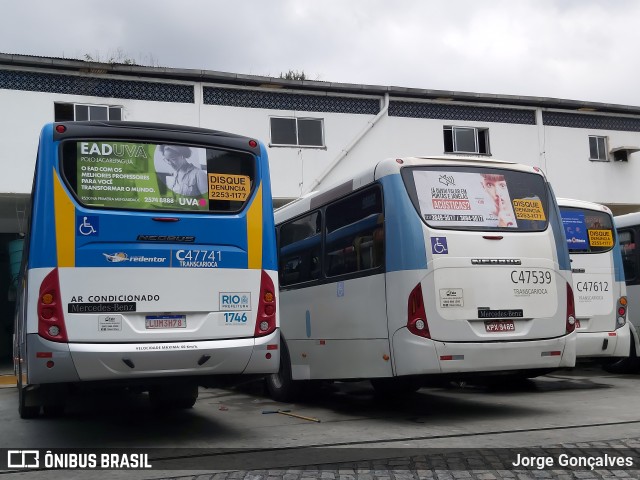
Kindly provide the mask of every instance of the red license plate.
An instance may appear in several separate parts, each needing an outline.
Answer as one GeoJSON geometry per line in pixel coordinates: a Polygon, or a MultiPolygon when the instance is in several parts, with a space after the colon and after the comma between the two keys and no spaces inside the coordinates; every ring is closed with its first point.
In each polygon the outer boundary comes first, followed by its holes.
{"type": "Polygon", "coordinates": [[[513,320],[503,320],[499,321],[485,321],[485,326],[486,332],[494,333],[501,332],[506,332],[515,331],[515,325],[513,320]]]}

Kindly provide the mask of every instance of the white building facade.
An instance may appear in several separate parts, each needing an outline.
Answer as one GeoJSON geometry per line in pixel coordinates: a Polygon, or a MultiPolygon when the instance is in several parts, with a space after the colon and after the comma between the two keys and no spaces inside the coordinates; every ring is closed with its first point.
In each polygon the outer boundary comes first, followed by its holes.
{"type": "Polygon", "coordinates": [[[412,155],[472,154],[538,166],[546,173],[558,196],[582,199],[607,204],[616,214],[640,210],[640,194],[634,183],[640,176],[640,109],[639,107],[557,99],[414,89],[396,87],[290,80],[219,72],[98,63],[75,60],[0,54],[0,169],[0,312],[9,312],[12,307],[7,295],[12,275],[8,272],[7,244],[26,230],[25,214],[31,188],[39,132],[43,124],[57,120],[104,119],[182,124],[241,134],[263,141],[268,149],[275,206],[315,189],[348,180],[353,174],[385,158],[412,155]]]}

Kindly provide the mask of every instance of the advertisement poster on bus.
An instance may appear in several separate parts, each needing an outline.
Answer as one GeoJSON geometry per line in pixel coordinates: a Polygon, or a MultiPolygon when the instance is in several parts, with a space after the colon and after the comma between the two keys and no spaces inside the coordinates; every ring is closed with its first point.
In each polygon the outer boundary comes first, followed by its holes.
{"type": "Polygon", "coordinates": [[[517,221],[512,204],[506,179],[503,175],[491,173],[481,173],[415,170],[414,178],[421,214],[424,220],[433,226],[456,227],[492,227],[517,228],[517,221]]]}
{"type": "Polygon", "coordinates": [[[580,212],[573,212],[563,211],[562,216],[562,221],[569,250],[574,251],[583,250],[585,251],[589,249],[589,244],[587,234],[587,229],[584,214],[580,212]]]}
{"type": "Polygon", "coordinates": [[[81,200],[86,204],[116,208],[147,209],[169,208],[175,210],[207,210],[209,206],[209,182],[205,149],[178,145],[162,145],[138,143],[88,141],[78,142],[77,153],[77,180],[76,191],[81,200]]]}

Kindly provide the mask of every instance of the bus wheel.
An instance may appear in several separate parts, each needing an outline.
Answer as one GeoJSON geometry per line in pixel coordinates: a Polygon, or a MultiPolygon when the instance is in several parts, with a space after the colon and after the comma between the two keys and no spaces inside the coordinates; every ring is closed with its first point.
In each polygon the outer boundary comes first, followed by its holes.
{"type": "Polygon", "coordinates": [[[300,382],[297,382],[292,379],[290,355],[285,342],[281,342],[281,352],[280,365],[278,373],[267,376],[265,380],[268,393],[274,400],[281,402],[289,402],[294,400],[300,395],[300,382]]]}
{"type": "Polygon", "coordinates": [[[602,368],[608,373],[619,374],[637,373],[640,369],[640,359],[637,355],[635,346],[635,342],[632,335],[631,339],[630,352],[629,356],[613,362],[611,363],[604,364],[602,368]]]}
{"type": "Polygon", "coordinates": [[[198,397],[198,384],[191,385],[176,385],[158,386],[149,390],[149,396],[152,406],[157,409],[188,409],[194,406],[198,397]]]}
{"type": "Polygon", "coordinates": [[[422,386],[421,382],[415,378],[411,377],[391,377],[389,378],[375,378],[370,380],[371,383],[375,391],[376,395],[386,398],[392,397],[398,395],[407,395],[417,392],[422,386]]]}

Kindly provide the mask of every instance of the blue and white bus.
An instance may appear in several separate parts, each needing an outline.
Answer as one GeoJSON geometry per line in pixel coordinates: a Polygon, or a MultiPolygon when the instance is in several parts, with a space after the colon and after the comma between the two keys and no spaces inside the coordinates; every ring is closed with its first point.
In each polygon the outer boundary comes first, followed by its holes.
{"type": "Polygon", "coordinates": [[[254,139],[222,132],[172,125],[128,122],[71,122],[45,125],[41,133],[35,171],[28,233],[25,242],[15,326],[14,362],[18,383],[20,416],[25,417],[63,412],[70,385],[115,382],[149,392],[151,403],[161,407],[189,408],[197,401],[198,385],[210,381],[212,376],[234,374],[268,374],[278,371],[279,324],[276,297],[278,287],[275,236],[267,154],[263,145],[254,139]]]}
{"type": "Polygon", "coordinates": [[[575,316],[569,257],[558,207],[544,174],[537,168],[499,161],[462,157],[407,158],[384,160],[345,183],[325,191],[314,192],[275,211],[279,254],[281,337],[281,363],[279,373],[267,377],[267,387],[275,400],[291,399],[308,380],[343,380],[370,379],[375,389],[387,393],[414,390],[431,377],[454,379],[494,376],[527,378],[575,365],[575,316]]]}
{"type": "Polygon", "coordinates": [[[559,205],[570,255],[575,300],[577,337],[576,344],[578,358],[607,359],[629,356],[630,333],[627,318],[627,295],[621,254],[617,239],[612,213],[606,206],[581,200],[557,198],[559,205]]]}

